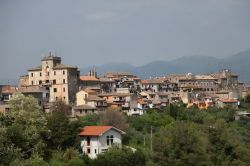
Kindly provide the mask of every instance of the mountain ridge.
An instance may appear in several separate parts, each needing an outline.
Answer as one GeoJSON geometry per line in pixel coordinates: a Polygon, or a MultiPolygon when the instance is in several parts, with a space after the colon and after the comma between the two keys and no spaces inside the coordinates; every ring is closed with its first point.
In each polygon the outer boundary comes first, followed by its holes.
{"type": "MultiPolygon", "coordinates": [[[[134,66],[127,63],[110,63],[101,65],[96,67],[96,71],[101,74],[110,71],[125,71],[130,72],[142,78],[154,77],[155,76],[160,76],[173,73],[187,73],[192,72],[190,73],[198,74],[214,72],[224,69],[229,69],[233,72],[239,75],[239,79],[247,83],[250,83],[250,72],[248,71],[250,68],[250,49],[223,58],[219,58],[211,56],[200,56],[196,55],[190,56],[185,56],[168,61],[162,60],[153,61],[144,65],[138,66],[134,66]],[[118,64],[112,67],[111,68],[110,64],[118,64]],[[123,64],[122,66],[119,64],[123,64]]],[[[92,67],[81,68],[81,73],[87,73],[92,67]]]]}

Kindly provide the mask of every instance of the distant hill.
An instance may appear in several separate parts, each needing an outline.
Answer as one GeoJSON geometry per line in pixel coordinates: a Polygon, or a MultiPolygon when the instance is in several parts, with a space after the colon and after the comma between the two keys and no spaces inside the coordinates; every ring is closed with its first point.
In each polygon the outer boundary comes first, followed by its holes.
{"type": "MultiPolygon", "coordinates": [[[[109,71],[127,71],[139,76],[145,78],[152,76],[160,76],[172,73],[186,73],[190,72],[196,74],[201,73],[205,73],[214,72],[223,69],[231,69],[235,73],[239,75],[241,80],[247,83],[250,83],[250,50],[246,50],[246,51],[221,59],[213,57],[207,56],[186,56],[170,61],[155,61],[142,66],[133,66],[129,64],[125,63],[113,63],[105,64],[96,68],[97,72],[102,74],[109,71]]],[[[90,68],[85,68],[80,71],[83,73],[87,73],[90,68]]]]}
{"type": "Polygon", "coordinates": [[[84,68],[80,69],[82,75],[83,74],[87,74],[91,69],[95,68],[98,73],[99,74],[103,74],[107,72],[116,71],[122,71],[133,72],[133,69],[136,67],[127,63],[107,63],[99,66],[91,66],[84,68]]]}

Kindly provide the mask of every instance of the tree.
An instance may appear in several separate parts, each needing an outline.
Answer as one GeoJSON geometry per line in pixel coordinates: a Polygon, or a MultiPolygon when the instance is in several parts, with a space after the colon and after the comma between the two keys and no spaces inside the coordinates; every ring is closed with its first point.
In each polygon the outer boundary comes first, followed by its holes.
{"type": "Polygon", "coordinates": [[[153,157],[154,155],[154,161],[159,163],[161,165],[209,165],[209,160],[206,151],[208,145],[208,141],[206,136],[204,133],[200,132],[198,126],[193,123],[188,122],[179,122],[177,121],[173,127],[162,128],[159,132],[154,138],[154,149],[153,147],[154,152],[153,157]]]}
{"type": "Polygon", "coordinates": [[[127,148],[123,148],[121,149],[116,147],[112,147],[114,148],[110,148],[106,153],[99,155],[98,156],[98,157],[90,162],[90,166],[101,166],[105,165],[114,166],[141,166],[145,165],[145,158],[144,154],[140,151],[133,152],[131,149],[127,148]]]}
{"type": "Polygon", "coordinates": [[[47,136],[49,131],[47,127],[47,122],[44,114],[39,106],[37,101],[34,97],[30,96],[26,97],[21,94],[15,94],[12,98],[9,103],[10,107],[10,112],[2,118],[5,121],[1,125],[1,147],[4,151],[0,154],[0,158],[5,157],[1,162],[4,162],[7,166],[13,161],[18,160],[22,161],[23,160],[27,160],[32,157],[38,158],[42,160],[45,155],[44,153],[46,148],[46,144],[43,138],[47,136]]]}
{"type": "Polygon", "coordinates": [[[74,148],[70,147],[68,148],[67,148],[63,156],[65,161],[68,161],[76,157],[77,157],[78,153],[74,148]]]}
{"type": "Polygon", "coordinates": [[[121,112],[114,110],[107,110],[101,114],[101,124],[104,125],[108,125],[113,126],[124,131],[126,131],[128,127],[127,121],[125,115],[124,116],[121,112]]]}
{"type": "Polygon", "coordinates": [[[55,112],[62,112],[66,114],[66,115],[70,115],[72,114],[72,110],[71,106],[66,104],[64,101],[60,100],[59,100],[55,102],[54,102],[51,109],[52,113],[55,112]]]}
{"type": "Polygon", "coordinates": [[[250,94],[246,95],[246,96],[244,100],[245,102],[250,103],[250,94]]]}
{"type": "Polygon", "coordinates": [[[47,117],[48,123],[48,125],[47,125],[50,130],[50,137],[47,141],[49,146],[55,149],[60,148],[65,149],[70,146],[74,146],[78,135],[78,133],[80,130],[81,125],[79,121],[70,121],[67,115],[68,113],[67,111],[69,107],[64,103],[60,102],[56,102],[54,106],[53,105],[53,110],[51,114],[47,117]]]}

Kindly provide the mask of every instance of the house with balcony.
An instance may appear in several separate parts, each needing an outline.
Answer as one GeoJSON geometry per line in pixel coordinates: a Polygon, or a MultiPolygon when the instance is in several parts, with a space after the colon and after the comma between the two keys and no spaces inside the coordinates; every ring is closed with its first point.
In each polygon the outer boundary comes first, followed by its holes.
{"type": "Polygon", "coordinates": [[[131,108],[136,108],[136,102],[137,96],[135,94],[131,93],[106,93],[102,94],[98,94],[98,96],[106,100],[107,102],[108,107],[110,107],[110,108],[122,111],[127,111],[131,108]]]}
{"type": "Polygon", "coordinates": [[[122,145],[122,135],[126,133],[125,132],[112,126],[85,126],[81,131],[79,134],[79,135],[81,138],[81,143],[80,143],[83,154],[89,155],[88,156],[93,159],[96,158],[97,158],[98,154],[100,154],[106,152],[108,149],[109,148],[113,146],[121,147],[122,145]]]}
{"type": "Polygon", "coordinates": [[[76,109],[75,112],[83,112],[87,113],[90,109],[93,113],[93,110],[99,111],[103,111],[107,108],[107,104],[106,100],[100,97],[98,97],[96,92],[92,90],[88,89],[83,89],[85,90],[81,90],[76,93],[76,107],[73,107],[76,109]],[[85,109],[82,109],[83,108],[85,109]]]}

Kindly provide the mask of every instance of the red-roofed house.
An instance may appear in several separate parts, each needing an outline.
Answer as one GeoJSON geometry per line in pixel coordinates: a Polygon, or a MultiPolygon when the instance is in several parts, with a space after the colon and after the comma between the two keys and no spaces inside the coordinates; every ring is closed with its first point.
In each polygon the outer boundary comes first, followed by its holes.
{"type": "Polygon", "coordinates": [[[219,99],[216,104],[218,108],[225,108],[226,107],[238,109],[238,107],[240,104],[240,102],[236,99],[219,99]]]}
{"type": "Polygon", "coordinates": [[[126,133],[112,126],[85,126],[81,131],[79,134],[79,135],[82,139],[81,140],[81,146],[83,153],[87,155],[91,158],[96,158],[98,154],[108,151],[106,150],[113,145],[115,145],[121,147],[122,143],[122,134],[124,134],[126,133]]]}

